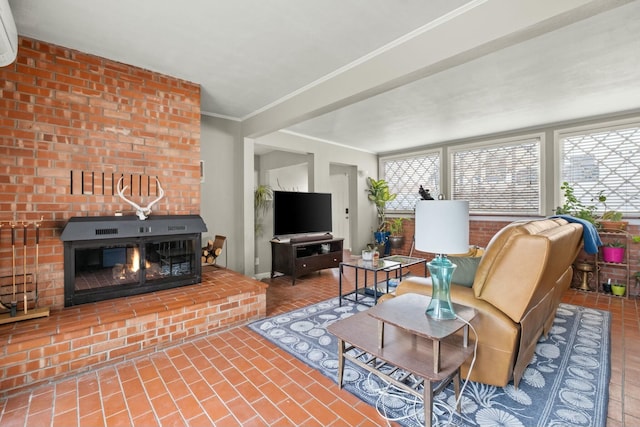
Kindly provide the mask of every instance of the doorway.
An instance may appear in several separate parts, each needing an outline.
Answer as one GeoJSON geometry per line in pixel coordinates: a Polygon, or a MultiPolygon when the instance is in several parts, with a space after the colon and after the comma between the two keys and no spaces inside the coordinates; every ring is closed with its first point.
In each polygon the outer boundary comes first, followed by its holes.
{"type": "Polygon", "coordinates": [[[330,177],[332,200],[332,218],[333,236],[345,238],[343,244],[344,249],[351,249],[350,238],[350,211],[349,175],[346,172],[332,173],[330,177]]]}

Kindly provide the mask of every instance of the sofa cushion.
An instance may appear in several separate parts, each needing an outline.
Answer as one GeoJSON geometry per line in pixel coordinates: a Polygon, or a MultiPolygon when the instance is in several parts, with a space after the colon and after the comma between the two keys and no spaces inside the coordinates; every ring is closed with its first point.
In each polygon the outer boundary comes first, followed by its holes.
{"type": "Polygon", "coordinates": [[[458,266],[453,273],[451,281],[456,284],[467,287],[472,287],[477,269],[482,257],[478,256],[456,257],[448,256],[449,260],[458,266]]]}

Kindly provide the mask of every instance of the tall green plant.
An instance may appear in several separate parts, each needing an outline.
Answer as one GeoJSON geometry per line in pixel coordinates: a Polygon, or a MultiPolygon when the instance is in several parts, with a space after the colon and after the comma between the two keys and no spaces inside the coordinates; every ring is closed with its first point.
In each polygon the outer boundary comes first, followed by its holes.
{"type": "Polygon", "coordinates": [[[376,180],[370,177],[367,180],[369,188],[368,189],[368,199],[374,203],[377,211],[378,222],[377,231],[384,231],[386,224],[385,208],[387,203],[396,199],[397,195],[390,193],[388,184],[384,179],[376,180]]]}

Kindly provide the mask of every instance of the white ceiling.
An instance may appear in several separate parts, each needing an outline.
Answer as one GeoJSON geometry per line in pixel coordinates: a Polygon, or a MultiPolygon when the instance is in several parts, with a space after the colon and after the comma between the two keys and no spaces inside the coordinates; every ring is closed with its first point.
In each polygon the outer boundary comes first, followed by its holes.
{"type": "Polygon", "coordinates": [[[640,0],[400,0],[109,0],[9,0],[19,34],[200,83],[202,113],[242,121],[245,135],[255,137],[280,129],[347,146],[378,153],[573,119],[640,109],[640,0]]]}

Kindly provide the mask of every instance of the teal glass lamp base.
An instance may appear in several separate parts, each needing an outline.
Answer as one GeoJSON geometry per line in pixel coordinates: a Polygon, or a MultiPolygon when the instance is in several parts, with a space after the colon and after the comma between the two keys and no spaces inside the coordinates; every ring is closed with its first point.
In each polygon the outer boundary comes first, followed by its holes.
{"type": "Polygon", "coordinates": [[[432,261],[427,264],[429,270],[431,274],[432,282],[432,298],[426,310],[426,315],[437,320],[448,320],[455,319],[456,317],[450,298],[450,290],[451,278],[456,266],[443,255],[438,255],[432,261]]]}

